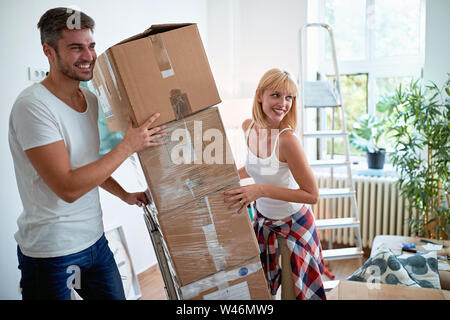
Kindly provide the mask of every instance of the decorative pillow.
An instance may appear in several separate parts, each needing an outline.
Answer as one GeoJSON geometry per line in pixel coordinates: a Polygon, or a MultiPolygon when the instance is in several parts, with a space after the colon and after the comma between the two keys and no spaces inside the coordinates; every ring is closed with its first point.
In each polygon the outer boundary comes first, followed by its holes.
{"type": "Polygon", "coordinates": [[[409,286],[414,287],[421,287],[409,275],[407,271],[392,252],[390,249],[383,247],[372,257],[368,259],[364,265],[362,266],[345,280],[375,283],[409,286]]]}
{"type": "Polygon", "coordinates": [[[427,288],[441,289],[440,280],[438,269],[438,264],[436,252],[430,252],[422,254],[404,254],[396,257],[407,271],[412,279],[416,282],[422,287],[427,288]]]}

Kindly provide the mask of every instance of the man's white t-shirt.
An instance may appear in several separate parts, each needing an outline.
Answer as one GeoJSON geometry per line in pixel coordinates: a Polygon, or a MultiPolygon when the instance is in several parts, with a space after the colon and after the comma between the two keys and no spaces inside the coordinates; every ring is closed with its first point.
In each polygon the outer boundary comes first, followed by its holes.
{"type": "Polygon", "coordinates": [[[70,163],[72,170],[82,167],[99,159],[98,106],[96,96],[87,89],[80,87],[87,103],[87,108],[85,112],[81,113],[74,110],[55,96],[43,84],[34,84],[21,92],[14,104],[10,115],[9,130],[9,142],[14,164],[17,183],[23,206],[23,211],[17,220],[18,230],[14,236],[23,254],[32,257],[53,257],[62,256],[78,252],[87,248],[96,242],[103,234],[102,212],[99,199],[98,186],[72,203],[66,202],[57,196],[37,173],[26,155],[25,150],[63,140],[70,156],[70,163]]]}

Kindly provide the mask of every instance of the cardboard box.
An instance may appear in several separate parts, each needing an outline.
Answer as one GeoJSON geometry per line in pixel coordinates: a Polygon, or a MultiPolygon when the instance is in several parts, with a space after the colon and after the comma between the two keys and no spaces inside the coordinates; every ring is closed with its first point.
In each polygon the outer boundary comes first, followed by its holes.
{"type": "Polygon", "coordinates": [[[229,268],[203,279],[194,282],[188,285],[181,287],[181,299],[192,300],[272,300],[270,295],[266,279],[264,275],[259,255],[249,260],[244,262],[237,266],[229,268]]]}
{"type": "Polygon", "coordinates": [[[424,288],[408,287],[399,285],[381,284],[370,283],[350,281],[339,281],[339,284],[327,294],[327,299],[330,300],[445,300],[450,300],[450,291],[424,288]]]}
{"type": "Polygon", "coordinates": [[[157,217],[157,222],[162,233],[167,251],[179,282],[183,286],[231,267],[258,255],[260,252],[248,213],[237,214],[235,209],[228,209],[229,203],[224,202],[225,196],[222,192],[238,185],[232,185],[214,193],[209,194],[174,210],[158,212],[157,217]]]}
{"type": "Polygon", "coordinates": [[[138,153],[139,159],[157,210],[162,211],[172,210],[185,204],[231,184],[240,182],[232,153],[228,143],[217,106],[211,107],[179,121],[168,123],[164,132],[168,133],[164,140],[164,146],[152,147],[138,153]]]}
{"type": "MultiPolygon", "coordinates": [[[[450,254],[450,240],[440,240],[424,238],[410,237],[406,236],[390,235],[379,235],[374,238],[372,245],[371,257],[375,255],[379,247],[384,246],[388,247],[395,255],[402,255],[402,243],[412,243],[416,245],[416,249],[420,251],[427,252],[427,250],[423,247],[428,244],[421,241],[422,240],[431,241],[436,244],[442,245],[444,247],[440,250],[436,251],[437,254],[445,257],[450,254]]],[[[439,278],[442,289],[446,290],[450,290],[450,270],[444,268],[446,261],[438,260],[439,266],[439,278]]]]}
{"type": "Polygon", "coordinates": [[[106,120],[111,131],[126,131],[129,114],[135,126],[140,126],[154,113],[158,112],[162,115],[153,123],[152,127],[184,117],[192,113],[217,104],[221,102],[217,89],[196,24],[170,24],[166,25],[153,25],[142,33],[129,38],[111,47],[98,57],[94,72],[93,84],[96,89],[106,120]]]}

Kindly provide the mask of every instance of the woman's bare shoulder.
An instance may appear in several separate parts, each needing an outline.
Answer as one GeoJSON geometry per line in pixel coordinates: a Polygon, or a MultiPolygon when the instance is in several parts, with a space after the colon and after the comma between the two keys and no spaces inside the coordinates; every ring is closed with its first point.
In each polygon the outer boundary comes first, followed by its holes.
{"type": "Polygon", "coordinates": [[[242,126],[243,131],[246,132],[252,121],[252,119],[247,119],[243,121],[242,126]]]}
{"type": "Polygon", "coordinates": [[[297,149],[301,148],[301,143],[297,136],[293,130],[285,130],[284,132],[280,134],[279,140],[280,148],[282,148],[282,150],[286,150],[287,152],[291,152],[297,149]]]}

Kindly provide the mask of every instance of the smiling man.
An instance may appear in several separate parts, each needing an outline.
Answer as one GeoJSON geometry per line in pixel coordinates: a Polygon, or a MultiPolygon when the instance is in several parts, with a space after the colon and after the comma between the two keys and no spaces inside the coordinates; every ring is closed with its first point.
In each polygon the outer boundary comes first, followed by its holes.
{"type": "Polygon", "coordinates": [[[74,287],[84,299],[125,299],[120,275],[104,234],[98,187],[102,187],[130,205],[141,205],[147,201],[143,192],[128,193],[110,176],[120,164],[135,152],[162,144],[152,141],[164,136],[156,133],[165,127],[149,128],[159,114],[152,115],[141,127],[133,128],[130,122],[123,141],[109,153],[99,158],[98,108],[97,98],[88,90],[80,86],[79,82],[91,80],[96,59],[95,44],[93,37],[94,21],[84,13],[78,12],[76,27],[71,22],[74,14],[72,9],[56,8],[47,11],[38,22],[43,50],[50,64],[50,72],[46,79],[23,90],[15,101],[10,116],[9,141],[15,169],[17,183],[24,210],[18,218],[18,230],[15,235],[21,278],[20,284],[23,299],[70,299],[73,279],[78,280],[74,287]]]}

